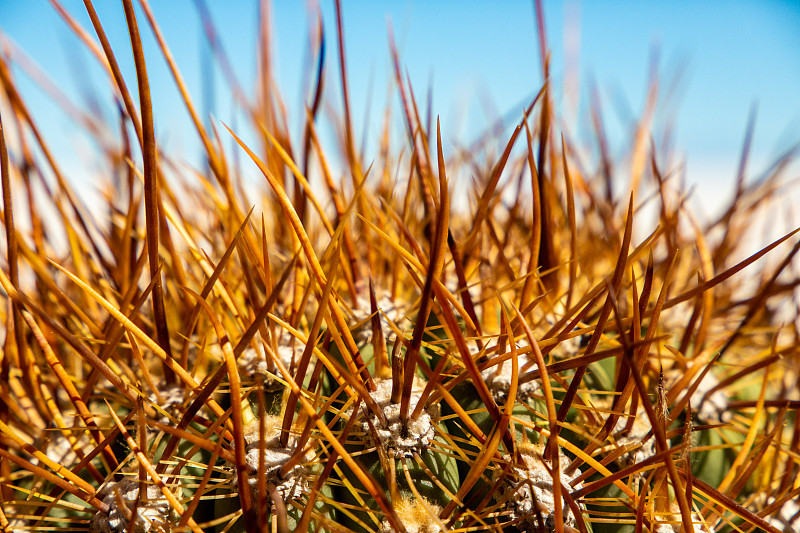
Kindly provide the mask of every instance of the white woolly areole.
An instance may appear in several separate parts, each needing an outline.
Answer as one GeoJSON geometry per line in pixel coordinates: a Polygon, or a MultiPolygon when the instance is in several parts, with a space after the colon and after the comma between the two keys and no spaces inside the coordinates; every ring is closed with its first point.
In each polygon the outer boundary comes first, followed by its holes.
{"type": "MultiPolygon", "coordinates": [[[[296,499],[311,489],[307,478],[308,471],[306,465],[313,457],[313,452],[309,451],[302,458],[284,477],[280,477],[280,470],[296,452],[297,440],[295,436],[290,436],[286,447],[279,447],[279,438],[280,432],[267,426],[264,441],[263,459],[265,482],[275,485],[284,501],[296,499]]],[[[258,431],[246,435],[247,450],[246,455],[246,462],[249,468],[248,482],[252,490],[256,491],[258,487],[258,472],[261,453],[259,449],[259,440],[258,431]]]]}
{"type": "MultiPolygon", "coordinates": [[[[514,521],[519,520],[517,527],[526,532],[539,532],[537,514],[541,516],[546,531],[551,532],[555,531],[555,502],[553,492],[553,478],[544,466],[551,467],[551,462],[545,461],[540,453],[534,449],[521,452],[524,465],[513,466],[510,473],[500,485],[501,498],[508,498],[507,505],[510,520],[514,521]]],[[[577,468],[571,477],[561,470],[560,475],[562,490],[571,491],[581,486],[580,482],[573,485],[572,481],[582,473],[577,468]]],[[[575,519],[568,505],[562,499],[562,516],[565,526],[575,526],[575,519]]],[[[559,462],[562,468],[569,463],[569,459],[559,450],[559,462]]]]}
{"type": "MultiPolygon", "coordinates": [[[[47,436],[48,440],[44,450],[45,455],[51,460],[66,467],[70,467],[78,462],[78,455],[75,450],[81,450],[85,455],[90,453],[94,448],[91,443],[91,439],[88,433],[81,433],[75,440],[74,444],[60,432],[51,431],[47,436]]],[[[33,457],[32,464],[39,464],[39,460],[33,457]]],[[[42,443],[39,439],[37,448],[41,449],[42,443]]]]}
{"type": "MultiPolygon", "coordinates": [[[[379,379],[375,381],[378,389],[370,394],[383,411],[386,421],[385,426],[374,413],[368,413],[369,419],[383,448],[396,456],[410,457],[425,450],[431,443],[435,436],[435,426],[439,416],[439,405],[433,405],[423,409],[418,417],[408,420],[407,430],[403,432],[403,425],[401,419],[401,405],[391,403],[392,379],[379,379]]],[[[423,382],[415,377],[409,404],[409,413],[413,412],[419,401],[424,388],[423,382]]],[[[365,420],[362,424],[362,430],[370,436],[370,442],[375,445],[374,438],[368,424],[365,420]]]]}
{"type": "MultiPolygon", "coordinates": [[[[609,437],[612,442],[602,447],[598,451],[605,454],[624,447],[629,449],[623,452],[614,459],[614,464],[624,468],[643,461],[655,455],[656,451],[655,437],[651,434],[645,442],[644,438],[651,432],[652,427],[645,410],[640,406],[630,428],[626,429],[631,420],[628,407],[624,408],[623,413],[617,412],[618,417],[614,427],[609,437]]],[[[598,399],[596,405],[610,416],[613,405],[613,401],[609,399],[598,399]]],[[[605,420],[601,420],[601,425],[592,429],[598,429],[604,425],[605,420]]]]}
{"type": "Polygon", "coordinates": [[[109,506],[108,513],[97,512],[91,521],[91,533],[114,533],[128,531],[129,518],[138,497],[140,501],[134,525],[134,532],[139,533],[148,533],[152,531],[162,531],[167,529],[171,507],[158,486],[151,484],[146,484],[145,496],[139,497],[139,481],[133,478],[125,478],[118,483],[111,482],[104,487],[101,492],[103,502],[109,506]],[[116,496],[118,492],[127,509],[120,508],[116,496]]]}
{"type": "MultiPolygon", "coordinates": [[[[483,370],[480,374],[491,392],[495,400],[504,402],[508,395],[512,381],[512,361],[508,360],[496,365],[492,366],[483,370]]],[[[517,393],[516,394],[518,399],[526,399],[531,397],[538,393],[540,389],[539,382],[534,380],[527,381],[518,383],[517,393]]],[[[523,375],[522,368],[529,364],[531,361],[527,354],[518,354],[519,376],[523,375]]]]}
{"type": "Polygon", "coordinates": [[[638,446],[622,454],[613,461],[621,467],[626,467],[643,461],[655,455],[656,451],[655,440],[652,436],[646,441],[643,440],[650,432],[652,428],[645,412],[641,408],[634,419],[632,427],[628,431],[624,431],[629,422],[629,416],[620,416],[615,425],[613,434],[617,447],[623,447],[633,445],[638,446]]]}
{"type": "MultiPolygon", "coordinates": [[[[280,470],[294,454],[295,448],[266,448],[263,453],[266,483],[271,483],[275,485],[284,501],[288,501],[299,498],[305,492],[311,489],[307,479],[306,467],[301,463],[293,467],[284,478],[280,478],[280,470]]],[[[258,484],[257,474],[259,466],[259,459],[260,453],[257,445],[246,452],[246,461],[252,473],[248,478],[249,484],[253,490],[257,490],[258,484]]],[[[309,459],[304,456],[304,460],[309,459]]]]}
{"type": "MultiPolygon", "coordinates": [[[[495,400],[501,403],[506,401],[512,383],[513,365],[510,354],[510,347],[506,344],[506,351],[502,354],[497,354],[497,344],[493,340],[484,350],[485,355],[491,359],[498,357],[508,357],[508,359],[488,367],[481,371],[481,376],[495,400]]],[[[540,385],[538,380],[519,381],[516,395],[518,399],[528,399],[540,392],[540,385]]],[[[518,353],[517,357],[519,373],[518,379],[538,368],[533,357],[528,353],[518,353]]],[[[524,339],[516,342],[517,350],[529,347],[529,343],[524,339]]],[[[473,349],[471,354],[476,355],[478,350],[473,349]]]]}

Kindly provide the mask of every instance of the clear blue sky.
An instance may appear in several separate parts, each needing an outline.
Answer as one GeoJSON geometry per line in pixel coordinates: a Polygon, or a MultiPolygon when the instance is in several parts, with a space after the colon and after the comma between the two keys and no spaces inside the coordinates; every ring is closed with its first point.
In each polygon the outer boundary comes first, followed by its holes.
{"type": "MultiPolygon", "coordinates": [[[[660,49],[659,68],[663,82],[655,133],[673,120],[678,151],[687,155],[689,179],[705,188],[733,178],[751,104],[758,104],[753,173],[800,138],[800,4],[796,2],[753,1],[719,2],[545,2],[545,15],[556,89],[565,88],[565,102],[580,101],[578,116],[563,108],[573,135],[585,139],[591,135],[586,110],[588,81],[593,78],[601,92],[606,123],[619,150],[632,120],[642,110],[651,51],[660,49]],[[578,66],[575,84],[564,78],[571,60],[578,66]]],[[[372,99],[372,117],[380,117],[390,73],[387,22],[391,20],[404,64],[420,98],[433,83],[433,112],[441,116],[445,142],[467,143],[496,115],[522,109],[522,103],[539,89],[542,79],[532,2],[343,0],[349,82],[359,142],[367,100],[372,99]]],[[[92,57],[78,46],[77,41],[46,0],[0,1],[0,30],[35,59],[66,93],[79,101],[84,85],[95,85],[98,95],[109,93],[92,57]]],[[[306,1],[277,1],[272,7],[278,82],[289,109],[294,133],[298,132],[302,113],[302,87],[308,51],[308,14],[306,1]]],[[[155,101],[157,136],[174,152],[186,151],[189,159],[196,157],[197,144],[161,57],[154,48],[143,14],[139,14],[155,101]]],[[[199,56],[205,52],[196,8],[189,0],[151,1],[160,25],[197,102],[201,102],[199,56]]],[[[255,68],[256,0],[208,0],[217,28],[245,90],[252,90],[255,68]]],[[[68,118],[58,111],[46,95],[18,73],[27,100],[50,141],[76,174],[86,161],[88,141],[75,135],[68,118]]],[[[95,3],[131,87],[136,87],[121,3],[104,0],[95,3]]],[[[321,4],[328,37],[327,101],[340,106],[332,0],[323,0],[321,4]]],[[[218,78],[214,113],[230,124],[230,97],[218,78]]],[[[64,5],[94,36],[80,0],[64,0],[64,5]]]]}

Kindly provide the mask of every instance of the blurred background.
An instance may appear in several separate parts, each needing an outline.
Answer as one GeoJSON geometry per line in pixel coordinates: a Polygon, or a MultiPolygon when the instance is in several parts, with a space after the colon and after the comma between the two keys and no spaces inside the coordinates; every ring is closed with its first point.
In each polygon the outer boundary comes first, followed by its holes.
{"type": "MultiPolygon", "coordinates": [[[[800,139],[800,2],[755,1],[719,2],[544,2],[544,16],[558,113],[567,136],[586,148],[588,168],[597,168],[596,135],[589,113],[593,98],[601,112],[612,155],[624,154],[644,108],[649,82],[655,74],[659,82],[652,135],[661,152],[672,154],[667,170],[685,170],[687,182],[697,187],[693,200],[708,212],[731,192],[750,114],[757,113],[748,176],[752,180],[800,139]]],[[[440,115],[446,151],[469,144],[504,116],[512,126],[543,83],[534,2],[343,0],[347,70],[357,144],[365,146],[367,163],[374,158],[386,101],[399,113],[399,99],[392,83],[389,31],[391,26],[403,65],[421,103],[431,91],[433,116],[440,115]]],[[[93,142],[30,74],[39,68],[72,102],[115,121],[116,113],[104,72],[47,0],[0,1],[0,24],[3,51],[16,63],[15,76],[31,111],[71,179],[81,182],[103,171],[92,162],[93,142]]],[[[256,84],[259,4],[256,0],[151,1],[155,16],[196,103],[205,112],[236,129],[238,118],[230,86],[204,34],[200,13],[206,8],[244,94],[252,97],[256,84]]],[[[327,42],[325,103],[329,113],[341,113],[340,79],[333,2],[273,2],[270,8],[274,78],[288,112],[290,132],[299,140],[317,52],[311,45],[317,12],[321,13],[327,42]]],[[[200,145],[141,9],[137,11],[153,93],[157,137],[162,150],[201,169],[200,145]]],[[[121,2],[102,0],[95,5],[132,92],[137,84],[121,2]]],[[[97,40],[81,1],[63,0],[64,8],[97,40]]],[[[397,113],[393,119],[399,135],[402,124],[397,113]]]]}

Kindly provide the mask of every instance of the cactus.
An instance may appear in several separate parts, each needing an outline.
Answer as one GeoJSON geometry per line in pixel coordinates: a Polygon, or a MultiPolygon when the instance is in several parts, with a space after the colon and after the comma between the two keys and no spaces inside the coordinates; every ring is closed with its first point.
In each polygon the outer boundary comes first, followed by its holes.
{"type": "MultiPolygon", "coordinates": [[[[102,212],[83,205],[34,124],[12,70],[13,56],[0,55],[2,170],[6,262],[0,272],[5,332],[0,381],[0,522],[3,531],[155,532],[160,531],[549,532],[798,531],[798,340],[793,261],[799,245],[794,231],[759,249],[742,237],[754,214],[772,209],[783,165],[750,187],[740,183],[722,219],[705,225],[695,219],[647,141],[645,118],[627,156],[632,161],[626,196],[610,195],[610,177],[586,171],[553,106],[552,87],[546,83],[510,131],[446,158],[441,133],[419,115],[415,94],[395,52],[395,88],[402,99],[405,136],[394,138],[387,122],[375,157],[358,154],[348,112],[339,120],[345,177],[331,176],[331,150],[317,137],[321,91],[309,106],[301,145],[292,145],[283,109],[265,85],[260,98],[239,101],[257,136],[251,144],[223,125],[204,126],[174,63],[169,63],[205,150],[206,170],[188,170],[156,144],[145,57],[132,0],[123,0],[135,60],[138,103],[108,49],[79,34],[104,60],[120,110],[118,125],[79,113],[76,120],[95,134],[99,153],[112,172],[102,212]],[[263,189],[246,188],[234,159],[241,157],[265,179],[263,189]],[[470,206],[451,203],[453,183],[474,176],[470,206]],[[655,223],[641,212],[655,206],[655,223]]],[[[145,0],[140,1],[164,57],[171,57],[145,0]]],[[[337,1],[339,54],[344,54],[340,6],[337,1]]],[[[99,40],[105,31],[87,2],[99,40]]],[[[322,84],[322,50],[315,84],[322,84]]]]}

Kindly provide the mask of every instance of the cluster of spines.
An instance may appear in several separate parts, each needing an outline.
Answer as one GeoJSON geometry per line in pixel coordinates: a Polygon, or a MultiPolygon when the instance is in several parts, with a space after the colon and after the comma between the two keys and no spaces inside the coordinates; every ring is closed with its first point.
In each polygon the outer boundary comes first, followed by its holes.
{"type": "MultiPolygon", "coordinates": [[[[435,141],[393,53],[411,154],[406,165],[385,155],[379,183],[369,183],[354,146],[346,95],[343,142],[354,189],[349,198],[332,177],[315,129],[318,91],[306,127],[301,166],[294,161],[276,103],[265,97],[250,109],[265,143],[261,155],[228,130],[271,186],[252,218],[222,146],[201,124],[184,87],[180,89],[207,152],[209,176],[199,176],[201,189],[164,179],[166,154],[157,156],[145,64],[131,1],[125,1],[141,97],[137,112],[89,1],[89,12],[123,105],[123,120],[141,144],[143,189],[137,185],[134,150],[127,141],[109,159],[128,180],[117,185],[128,193],[109,197],[110,225],[98,233],[53,160],[44,158],[59,179],[57,192],[43,198],[26,189],[34,228],[45,224],[35,201],[55,206],[72,255],[46,262],[58,245],[34,230],[30,239],[15,231],[11,174],[3,140],[3,183],[8,272],[0,276],[9,307],[3,374],[1,525],[8,530],[88,524],[97,531],[254,530],[270,522],[278,529],[433,532],[448,530],[603,531],[636,524],[652,531],[781,528],[766,518],[774,515],[796,525],[788,504],[796,494],[797,375],[785,361],[797,357],[797,334],[770,321],[768,303],[791,293],[795,284],[784,280],[797,246],[749,293],[735,283],[743,270],[793,236],[788,235],[733,266],[725,262],[737,240],[727,231],[717,243],[708,243],[700,229],[686,237],[680,226],[684,206],[675,207],[653,153],[649,170],[641,134],[633,142],[631,191],[641,197],[650,176],[660,205],[659,227],[634,246],[634,193],[625,212],[614,201],[608,175],[594,181],[575,168],[574,149],[563,137],[559,151],[551,140],[555,119],[549,85],[543,88],[477,185],[474,205],[465,213],[449,207],[449,185],[464,168],[482,166],[478,156],[459,163],[445,159],[438,124],[435,141]],[[314,157],[319,164],[335,214],[328,213],[307,180],[314,157]],[[530,177],[531,196],[520,194],[522,180],[501,180],[511,172],[530,177]],[[20,267],[37,280],[34,289],[20,282],[20,267]],[[783,372],[790,381],[775,388],[770,380],[783,372]],[[518,193],[507,203],[502,189],[515,187],[518,193]],[[57,451],[64,438],[70,451],[57,451]]],[[[29,130],[45,155],[49,153],[2,58],[0,73],[23,148],[29,130]]],[[[744,199],[766,206],[770,198],[740,186],[724,221],[734,228],[744,199]]],[[[24,147],[16,174],[36,168],[38,160],[24,147]]],[[[344,62],[341,16],[337,2],[340,56],[344,62]]],[[[381,146],[391,146],[388,127],[381,146]]]]}

